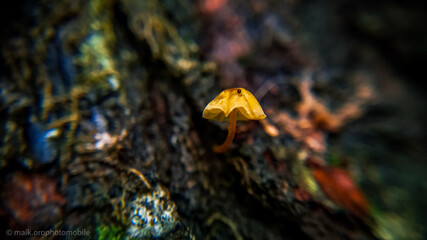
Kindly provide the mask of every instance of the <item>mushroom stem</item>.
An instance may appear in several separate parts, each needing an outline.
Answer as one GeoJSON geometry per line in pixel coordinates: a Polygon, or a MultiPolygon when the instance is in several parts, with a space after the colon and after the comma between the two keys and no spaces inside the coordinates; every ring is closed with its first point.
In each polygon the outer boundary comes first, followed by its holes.
{"type": "Polygon", "coordinates": [[[234,109],[230,114],[229,124],[228,129],[228,135],[225,141],[222,145],[217,145],[213,147],[213,151],[217,153],[223,153],[230,147],[235,135],[236,124],[237,120],[237,109],[234,109]]]}

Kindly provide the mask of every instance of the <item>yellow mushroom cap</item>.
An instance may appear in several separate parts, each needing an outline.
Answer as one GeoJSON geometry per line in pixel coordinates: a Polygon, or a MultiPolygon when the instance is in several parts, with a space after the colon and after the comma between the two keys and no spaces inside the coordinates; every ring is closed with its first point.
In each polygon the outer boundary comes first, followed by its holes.
{"type": "Polygon", "coordinates": [[[215,120],[219,121],[223,121],[228,119],[230,113],[235,109],[237,109],[237,120],[260,120],[266,117],[260,105],[252,93],[242,88],[235,88],[229,89],[223,91],[214,99],[206,106],[203,112],[203,118],[215,120]]]}

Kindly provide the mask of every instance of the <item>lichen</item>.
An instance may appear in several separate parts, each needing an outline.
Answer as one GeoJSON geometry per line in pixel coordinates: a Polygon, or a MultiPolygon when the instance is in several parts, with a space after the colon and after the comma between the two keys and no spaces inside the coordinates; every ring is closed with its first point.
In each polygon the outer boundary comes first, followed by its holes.
{"type": "Polygon", "coordinates": [[[152,192],[148,192],[137,197],[131,204],[130,225],[127,232],[130,237],[135,238],[152,237],[156,238],[165,236],[173,230],[179,221],[178,217],[177,208],[174,202],[170,198],[168,190],[164,187],[158,184],[152,192]]]}

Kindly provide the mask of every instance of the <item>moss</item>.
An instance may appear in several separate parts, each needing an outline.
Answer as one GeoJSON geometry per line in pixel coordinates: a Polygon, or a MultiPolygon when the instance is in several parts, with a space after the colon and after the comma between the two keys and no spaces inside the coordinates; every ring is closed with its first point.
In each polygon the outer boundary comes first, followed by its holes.
{"type": "Polygon", "coordinates": [[[103,224],[101,225],[100,225],[96,228],[98,236],[98,240],[102,240],[106,239],[111,240],[116,240],[125,239],[126,235],[126,229],[121,225],[115,224],[107,225],[103,224]]]}
{"type": "Polygon", "coordinates": [[[341,160],[339,156],[334,154],[331,154],[328,158],[327,162],[328,162],[330,166],[340,166],[341,162],[341,160]]]}
{"type": "Polygon", "coordinates": [[[152,57],[155,59],[159,59],[165,63],[175,74],[188,72],[198,66],[198,61],[192,58],[190,53],[198,51],[198,46],[194,43],[196,42],[189,39],[185,40],[181,37],[177,28],[166,16],[166,12],[162,5],[155,0],[136,1],[132,0],[122,0],[123,11],[129,16],[129,27],[139,41],[146,42],[151,50],[152,57]]]}
{"type": "Polygon", "coordinates": [[[318,196],[320,192],[316,182],[308,168],[304,166],[303,161],[296,159],[295,158],[292,169],[293,177],[296,181],[297,185],[309,193],[313,196],[318,196]]]}

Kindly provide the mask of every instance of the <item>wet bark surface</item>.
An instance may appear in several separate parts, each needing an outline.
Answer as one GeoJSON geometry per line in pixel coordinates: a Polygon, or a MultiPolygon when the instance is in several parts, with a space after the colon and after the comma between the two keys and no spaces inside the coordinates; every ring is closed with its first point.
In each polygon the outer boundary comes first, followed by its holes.
{"type": "Polygon", "coordinates": [[[29,238],[27,230],[79,231],[60,236],[50,233],[39,234],[34,238],[134,239],[421,239],[426,229],[421,225],[426,211],[425,201],[418,195],[427,188],[421,180],[425,170],[423,141],[426,137],[423,88],[414,80],[425,53],[425,34],[413,23],[424,20],[422,3],[358,5],[351,1],[341,3],[302,1],[229,1],[225,0],[171,1],[96,0],[92,1],[53,1],[10,3],[1,11],[1,22],[4,33],[1,38],[0,104],[1,142],[0,157],[2,236],[9,238],[29,238]],[[255,95],[267,116],[266,120],[238,122],[234,142],[224,154],[212,152],[212,146],[221,144],[227,136],[228,123],[202,119],[203,108],[223,90],[234,87],[245,88],[255,95]],[[388,23],[396,23],[396,28],[390,28],[388,23]],[[414,44],[407,43],[415,37],[414,44]]]}

